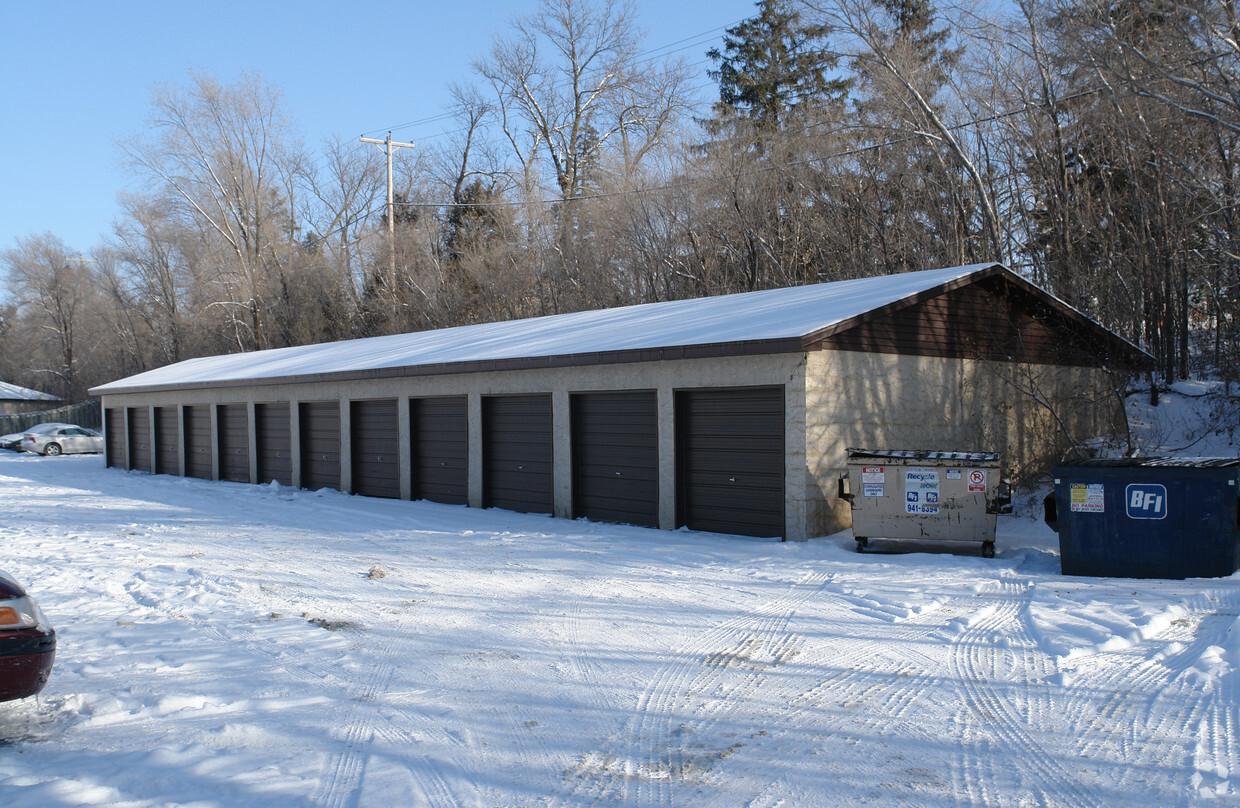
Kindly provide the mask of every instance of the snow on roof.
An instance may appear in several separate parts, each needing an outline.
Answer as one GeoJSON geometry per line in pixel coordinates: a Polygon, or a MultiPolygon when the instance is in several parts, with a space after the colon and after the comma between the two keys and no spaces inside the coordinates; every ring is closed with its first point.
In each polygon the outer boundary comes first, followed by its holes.
{"type": "Polygon", "coordinates": [[[16,385],[10,383],[0,382],[0,400],[45,401],[59,401],[63,399],[56,396],[16,385]]]}
{"type": "Polygon", "coordinates": [[[98,386],[93,393],[184,384],[259,381],[299,376],[434,365],[771,340],[801,337],[997,265],[989,263],[770,290],[629,306],[362,339],[191,359],[98,386]]]}

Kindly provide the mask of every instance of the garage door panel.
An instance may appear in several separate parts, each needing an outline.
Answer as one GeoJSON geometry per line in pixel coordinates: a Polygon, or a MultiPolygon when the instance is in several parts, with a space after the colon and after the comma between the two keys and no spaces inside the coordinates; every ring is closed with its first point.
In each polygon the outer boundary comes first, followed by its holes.
{"type": "Polygon", "coordinates": [[[424,499],[447,504],[468,504],[468,406],[466,396],[414,399],[410,400],[412,473],[413,495],[415,499],[424,499]]]}
{"type": "Polygon", "coordinates": [[[623,391],[574,394],[571,399],[574,515],[597,520],[658,527],[658,478],[657,395],[654,391],[623,391]]]}
{"type": "Polygon", "coordinates": [[[497,507],[524,512],[549,513],[553,512],[552,437],[551,395],[529,395],[483,398],[484,482],[484,504],[488,507],[497,507]]]}
{"type": "Polygon", "coordinates": [[[258,478],[260,483],[266,483],[274,480],[283,485],[292,486],[291,422],[289,404],[285,402],[255,404],[256,440],[258,455],[258,478]]]}
{"type": "Polygon", "coordinates": [[[155,472],[162,474],[179,474],[179,463],[180,451],[179,438],[178,411],[176,407],[155,407],[154,412],[156,437],[155,460],[155,472]]]}
{"type": "Polygon", "coordinates": [[[152,460],[149,410],[145,407],[128,408],[127,416],[129,427],[129,453],[130,469],[152,472],[152,460]]]}
{"type": "Polygon", "coordinates": [[[400,497],[398,405],[396,399],[351,402],[351,456],[354,492],[362,495],[392,498],[400,497]]]}
{"type": "Polygon", "coordinates": [[[576,477],[581,479],[592,480],[596,479],[618,484],[629,482],[646,484],[657,483],[658,479],[657,469],[653,470],[633,465],[612,464],[610,465],[590,465],[579,468],[576,477]]]}
{"type": "Polygon", "coordinates": [[[105,461],[106,467],[126,468],[127,460],[125,430],[125,410],[121,408],[107,408],[104,413],[106,440],[105,448],[106,454],[105,461]]]}
{"type": "Polygon", "coordinates": [[[785,455],[784,450],[784,392],[782,387],[762,387],[680,391],[676,393],[677,470],[678,522],[694,529],[767,537],[784,536],[785,455]]]}
{"type": "MultiPolygon", "coordinates": [[[[657,479],[641,479],[634,477],[614,477],[601,476],[590,479],[594,486],[605,487],[607,497],[595,503],[595,507],[607,507],[610,502],[634,504],[640,503],[644,504],[648,503],[651,497],[651,484],[656,483],[654,491],[655,505],[657,505],[657,479]]],[[[654,513],[657,517],[657,507],[654,513]]],[[[609,506],[613,509],[617,506],[609,506]]]]}
{"type": "Polygon", "coordinates": [[[305,402],[300,404],[300,422],[302,469],[302,487],[312,490],[330,488],[340,490],[340,411],[338,401],[325,402],[305,402]]]}
{"type": "Polygon", "coordinates": [[[698,449],[696,467],[703,470],[721,473],[743,471],[751,473],[774,473],[781,476],[784,471],[784,456],[775,454],[769,450],[757,451],[751,448],[753,441],[728,441],[726,436],[721,439],[712,439],[712,445],[716,440],[722,444],[729,444],[728,449],[720,449],[716,446],[706,449],[698,449]]]}
{"type": "Polygon", "coordinates": [[[212,479],[211,417],[209,405],[191,405],[183,408],[184,416],[183,420],[186,475],[192,477],[203,479],[212,479]]]}
{"type": "Polygon", "coordinates": [[[244,404],[235,403],[218,405],[217,410],[217,425],[219,433],[219,478],[223,480],[246,483],[250,482],[248,407],[244,404]]]}

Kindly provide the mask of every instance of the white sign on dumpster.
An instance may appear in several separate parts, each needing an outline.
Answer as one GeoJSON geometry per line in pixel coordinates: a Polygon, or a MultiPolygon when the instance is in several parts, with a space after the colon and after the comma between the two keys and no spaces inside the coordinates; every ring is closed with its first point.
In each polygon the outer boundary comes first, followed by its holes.
{"type": "Polygon", "coordinates": [[[885,496],[885,469],[881,466],[867,466],[862,468],[862,479],[863,497],[881,497],[885,496]]]}
{"type": "Polygon", "coordinates": [[[968,491],[971,493],[985,493],[987,489],[987,484],[986,471],[979,469],[974,469],[969,472],[968,481],[968,491]]]}
{"type": "Polygon", "coordinates": [[[939,513],[940,487],[938,470],[934,468],[910,467],[905,471],[905,511],[909,514],[933,515],[939,513]]]}

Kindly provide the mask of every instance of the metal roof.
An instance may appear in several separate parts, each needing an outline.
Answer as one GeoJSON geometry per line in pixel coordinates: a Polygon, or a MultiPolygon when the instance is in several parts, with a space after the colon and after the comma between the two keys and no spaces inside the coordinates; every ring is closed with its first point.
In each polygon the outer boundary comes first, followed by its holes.
{"type": "Polygon", "coordinates": [[[890,312],[984,278],[1000,275],[1035,292],[1053,306],[1113,337],[1137,355],[1145,354],[1065,304],[995,262],[737,294],[645,304],[419,332],[192,359],[94,387],[92,395],[162,389],[313,382],[722,356],[784,353],[805,350],[813,342],[883,312],[890,312]]]}
{"type": "Polygon", "coordinates": [[[0,382],[0,400],[43,401],[62,401],[60,397],[5,382],[0,382]]]}

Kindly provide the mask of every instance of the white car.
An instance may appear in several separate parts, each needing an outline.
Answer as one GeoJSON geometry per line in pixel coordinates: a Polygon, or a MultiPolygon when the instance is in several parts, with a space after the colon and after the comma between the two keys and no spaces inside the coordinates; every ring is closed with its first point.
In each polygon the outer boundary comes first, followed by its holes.
{"type": "Polygon", "coordinates": [[[0,449],[8,449],[14,451],[20,451],[20,444],[23,437],[27,434],[43,432],[73,425],[61,422],[49,422],[35,425],[24,431],[4,435],[0,435],[0,449]]]}
{"type": "Polygon", "coordinates": [[[74,425],[66,425],[55,429],[24,433],[18,451],[35,453],[47,456],[57,456],[62,454],[83,453],[99,453],[104,451],[104,439],[97,431],[74,425]]]}

